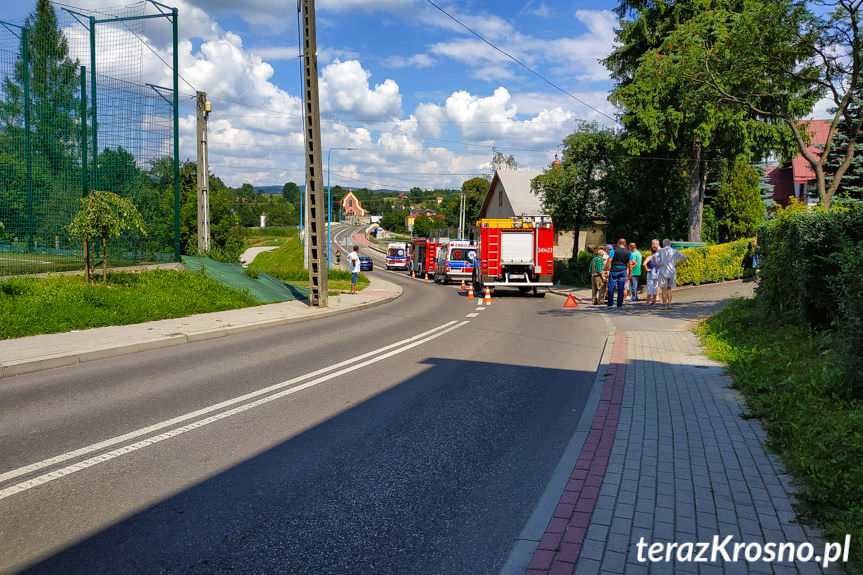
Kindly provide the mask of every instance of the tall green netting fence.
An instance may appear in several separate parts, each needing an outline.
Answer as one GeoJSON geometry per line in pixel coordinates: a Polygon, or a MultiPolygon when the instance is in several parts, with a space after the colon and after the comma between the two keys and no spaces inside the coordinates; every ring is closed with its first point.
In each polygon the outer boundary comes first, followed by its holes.
{"type": "MultiPolygon", "coordinates": [[[[177,224],[177,105],[176,60],[173,66],[146,43],[145,31],[171,39],[176,53],[176,11],[151,0],[113,9],[91,11],[34,0],[34,13],[24,22],[0,22],[0,276],[83,269],[82,243],[69,235],[68,226],[81,206],[80,200],[92,190],[109,191],[131,199],[144,217],[146,234],[125,234],[108,243],[108,261],[112,267],[178,259],[179,231],[177,224]]],[[[101,246],[97,246],[95,260],[101,261],[101,246]]]]}

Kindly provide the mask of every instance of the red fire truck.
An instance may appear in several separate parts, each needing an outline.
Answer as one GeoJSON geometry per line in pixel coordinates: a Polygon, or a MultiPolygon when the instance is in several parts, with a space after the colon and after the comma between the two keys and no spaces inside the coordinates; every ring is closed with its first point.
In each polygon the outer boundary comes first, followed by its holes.
{"type": "Polygon", "coordinates": [[[514,218],[498,219],[484,219],[477,222],[478,254],[479,263],[475,268],[473,279],[477,292],[487,286],[493,290],[497,287],[512,287],[524,292],[531,291],[542,298],[553,284],[553,257],[554,231],[551,216],[523,216],[514,218]]]}
{"type": "Polygon", "coordinates": [[[412,242],[412,251],[411,256],[413,263],[413,269],[417,277],[421,277],[427,272],[432,276],[435,271],[435,259],[438,247],[441,242],[423,238],[415,238],[412,242]]]}

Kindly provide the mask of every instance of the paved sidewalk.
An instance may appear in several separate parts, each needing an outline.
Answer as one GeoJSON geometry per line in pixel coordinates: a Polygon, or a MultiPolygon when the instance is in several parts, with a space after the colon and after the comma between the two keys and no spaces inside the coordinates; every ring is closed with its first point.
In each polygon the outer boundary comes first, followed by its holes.
{"type": "Polygon", "coordinates": [[[329,297],[329,307],[325,309],[312,308],[304,301],[292,301],[122,326],[113,326],[56,334],[50,334],[0,341],[0,378],[144,351],[221,337],[254,330],[321,318],[378,305],[402,295],[402,287],[369,273],[370,286],[355,295],[345,294],[329,297]]]}
{"type": "MultiPolygon", "coordinates": [[[[735,283],[676,292],[677,307],[670,313],[635,305],[623,310],[608,310],[601,306],[581,306],[588,313],[604,313],[609,319],[612,347],[598,373],[593,410],[578,427],[585,436],[579,454],[542,530],[522,533],[521,548],[533,538],[531,562],[517,570],[531,575],[573,573],[581,574],[680,573],[726,574],[771,573],[775,574],[841,572],[836,566],[823,572],[817,563],[724,562],[719,554],[715,562],[640,562],[636,545],[643,536],[645,542],[712,542],[714,536],[734,538],[728,547],[733,553],[733,542],[811,543],[820,556],[824,544],[818,532],[795,522],[793,487],[779,460],[764,448],[765,434],[758,420],[740,417],[747,410],[721,365],[705,357],[690,321],[718,308],[727,297],[751,292],[751,285],[735,283]]],[[[515,565],[512,556],[507,571],[515,565]]]]}

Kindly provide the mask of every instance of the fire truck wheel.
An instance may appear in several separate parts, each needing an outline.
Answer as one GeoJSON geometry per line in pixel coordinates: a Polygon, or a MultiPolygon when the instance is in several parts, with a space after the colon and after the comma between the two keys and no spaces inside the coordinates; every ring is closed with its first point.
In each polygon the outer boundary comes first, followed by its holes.
{"type": "Polygon", "coordinates": [[[540,290],[534,286],[533,291],[533,295],[537,297],[543,298],[545,297],[547,292],[544,290],[540,290]]]}

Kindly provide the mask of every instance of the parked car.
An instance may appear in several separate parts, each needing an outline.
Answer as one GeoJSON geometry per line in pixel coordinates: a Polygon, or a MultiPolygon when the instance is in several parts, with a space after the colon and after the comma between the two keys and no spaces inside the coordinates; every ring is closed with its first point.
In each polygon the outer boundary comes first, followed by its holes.
{"type": "Polygon", "coordinates": [[[373,271],[373,260],[368,256],[359,256],[360,266],[360,271],[373,271]]]}

